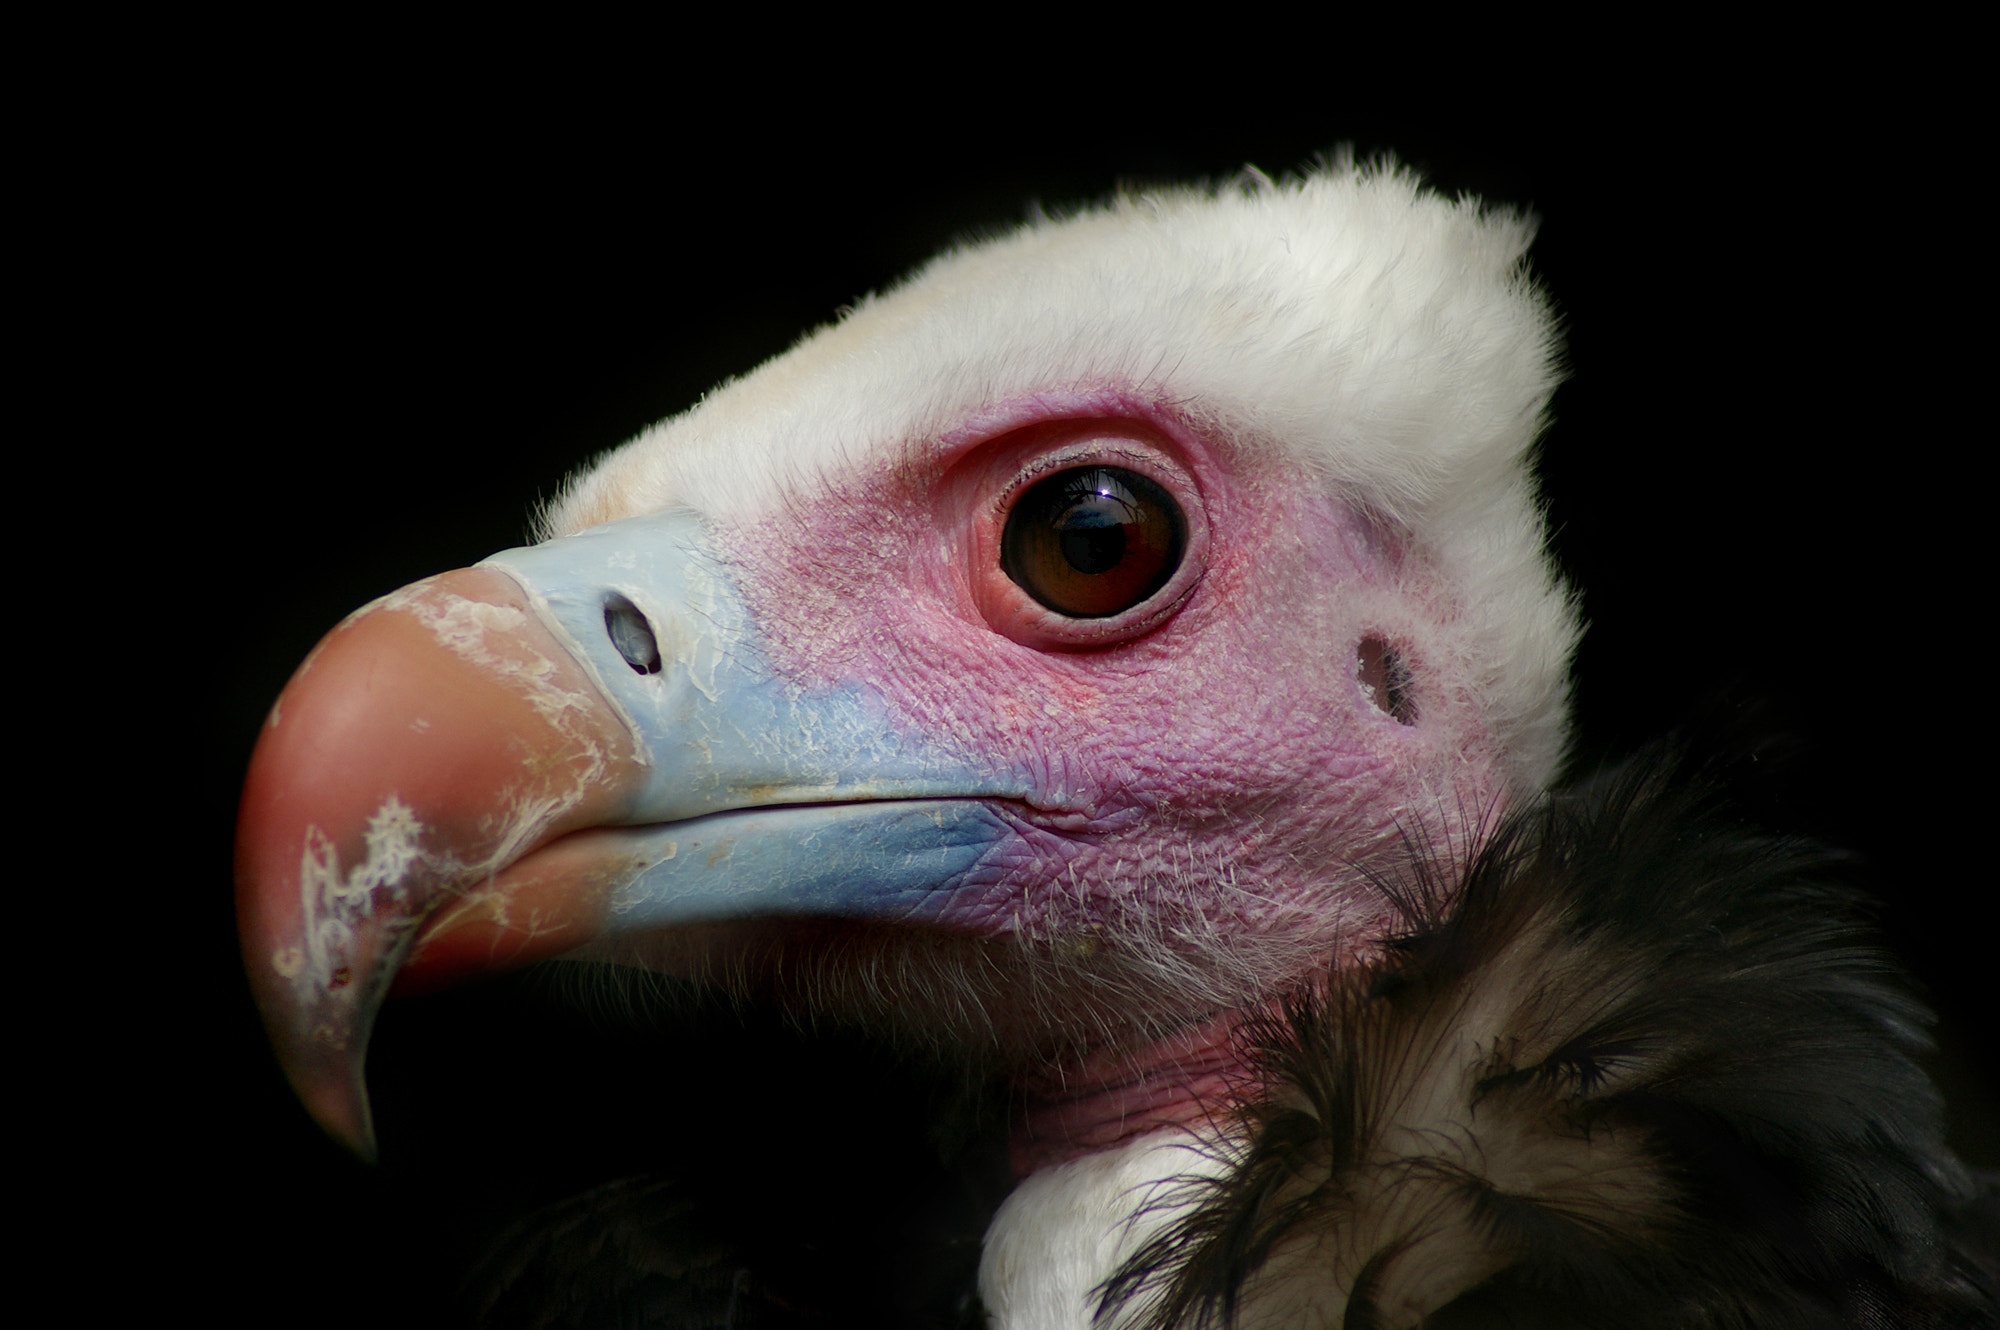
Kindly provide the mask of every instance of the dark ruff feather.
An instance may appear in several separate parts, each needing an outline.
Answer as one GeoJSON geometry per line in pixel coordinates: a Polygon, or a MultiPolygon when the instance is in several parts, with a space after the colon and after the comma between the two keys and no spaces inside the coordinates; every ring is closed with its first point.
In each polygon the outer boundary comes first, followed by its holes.
{"type": "Polygon", "coordinates": [[[1712,782],[1658,751],[1509,821],[1490,836],[1458,887],[1424,874],[1386,885],[1409,924],[1374,967],[1300,1000],[1247,1031],[1266,1084],[1221,1180],[1188,1180],[1177,1199],[1196,1202],[1105,1286],[1100,1322],[1122,1309],[1143,1327],[1345,1326],[1724,1327],[1981,1325],[1993,1323],[1992,1260],[1952,1238],[1974,1188],[1942,1143],[1937,1095],[1914,1059],[1927,1018],[1862,934],[1854,894],[1830,881],[1831,854],[1742,830],[1716,813],[1712,782]]]}

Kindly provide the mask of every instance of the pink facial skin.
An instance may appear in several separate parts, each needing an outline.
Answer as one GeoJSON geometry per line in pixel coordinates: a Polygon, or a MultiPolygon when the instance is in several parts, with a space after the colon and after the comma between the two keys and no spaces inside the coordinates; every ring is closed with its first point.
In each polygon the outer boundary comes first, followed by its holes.
{"type": "Polygon", "coordinates": [[[1240,886],[1184,903],[1252,927],[1276,908],[1381,915],[1356,873],[1400,856],[1405,832],[1440,831],[1493,810],[1499,787],[1489,741],[1456,665],[1451,603],[1426,569],[1294,463],[1226,447],[1169,418],[1121,401],[1124,412],[1046,410],[1044,418],[922,452],[869,489],[833,487],[811,512],[789,511],[720,535],[778,671],[809,687],[867,681],[912,733],[953,738],[984,766],[1032,772],[1036,788],[1021,808],[1021,862],[1007,879],[956,905],[945,921],[982,934],[1023,930],[1052,936],[1102,925],[1171,884],[1225,874],[1240,886]],[[1048,471],[1099,460],[1145,472],[1180,500],[1190,525],[1183,569],[1154,599],[1115,619],[1068,621],[1033,602],[1001,572],[997,548],[1010,499],[1048,471]],[[1408,662],[1417,717],[1405,725],[1378,706],[1359,677],[1358,650],[1368,638],[1387,640],[1408,662]]]}
{"type": "MultiPolygon", "coordinates": [[[[864,680],[884,697],[891,725],[958,745],[979,765],[1031,773],[1032,794],[998,804],[1019,829],[989,878],[945,904],[936,922],[967,934],[1128,951],[1230,938],[1238,951],[1267,943],[1255,989],[1268,995],[1369,950],[1391,919],[1370,872],[1395,876],[1412,837],[1450,852],[1498,809],[1502,786],[1494,745],[1477,711],[1452,597],[1421,557],[1281,452],[1233,445],[1127,393],[1021,403],[969,432],[918,449],[865,485],[833,483],[808,511],[791,508],[716,534],[756,618],[775,669],[808,688],[864,680]],[[1142,472],[1177,498],[1189,532],[1183,567],[1152,599],[1113,619],[1067,620],[1033,601],[1002,572],[998,544],[1011,500],[1050,471],[1098,461],[1142,472]],[[1407,667],[1411,708],[1398,720],[1362,670],[1363,643],[1391,648],[1407,667]]],[[[1091,1113],[1121,1119],[1160,1097],[1160,1077],[1212,1081],[1213,1047],[1141,1053],[1065,1081],[1066,1101],[1125,1085],[1091,1113]]],[[[1071,1121],[1059,1133],[1082,1144],[1103,1134],[1071,1121]]]]}

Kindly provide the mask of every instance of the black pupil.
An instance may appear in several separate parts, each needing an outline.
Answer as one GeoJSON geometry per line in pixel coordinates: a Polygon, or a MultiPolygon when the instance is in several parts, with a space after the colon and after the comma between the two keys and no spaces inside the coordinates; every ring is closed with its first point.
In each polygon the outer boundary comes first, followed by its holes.
{"type": "Polygon", "coordinates": [[[1002,540],[1002,565],[1008,576],[1042,605],[1070,617],[1092,618],[1113,616],[1151,597],[1166,584],[1180,564],[1186,529],[1179,507],[1163,487],[1135,472],[1118,467],[1090,466],[1057,473],[1028,488],[1009,514],[1002,540]]]}
{"type": "Polygon", "coordinates": [[[1088,575],[1099,575],[1114,569],[1126,553],[1124,507],[1120,504],[1116,511],[1105,511],[1110,505],[1095,504],[1080,502],[1065,512],[1056,524],[1060,534],[1060,549],[1067,563],[1078,572],[1088,575]]]}

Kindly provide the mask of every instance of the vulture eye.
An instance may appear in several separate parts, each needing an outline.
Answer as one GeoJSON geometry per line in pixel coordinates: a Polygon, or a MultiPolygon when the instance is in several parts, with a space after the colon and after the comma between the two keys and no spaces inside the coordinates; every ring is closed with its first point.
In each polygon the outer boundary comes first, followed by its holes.
{"type": "Polygon", "coordinates": [[[1182,561],[1187,527],[1180,508],[1162,486],[1133,471],[1111,466],[1091,466],[1062,471],[1037,483],[1022,494],[1007,517],[1001,541],[1001,564],[1008,577],[1041,605],[1073,619],[1112,617],[1148,599],[1170,580],[1182,561]]]}

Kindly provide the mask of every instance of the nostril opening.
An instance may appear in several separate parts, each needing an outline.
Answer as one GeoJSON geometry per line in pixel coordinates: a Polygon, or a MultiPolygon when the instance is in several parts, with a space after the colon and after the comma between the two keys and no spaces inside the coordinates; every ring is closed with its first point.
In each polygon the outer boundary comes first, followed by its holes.
{"type": "Polygon", "coordinates": [[[634,671],[642,675],[657,674],[661,668],[661,659],[653,630],[646,616],[626,597],[615,592],[607,595],[604,602],[605,625],[610,640],[621,656],[634,671]]]}
{"type": "Polygon", "coordinates": [[[1381,637],[1369,636],[1357,646],[1357,677],[1367,695],[1377,708],[1403,725],[1413,725],[1417,718],[1409,669],[1399,652],[1381,637]]]}

